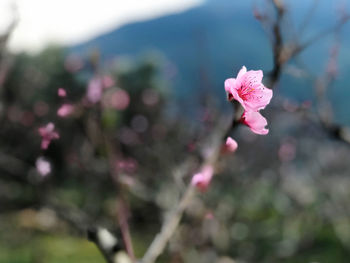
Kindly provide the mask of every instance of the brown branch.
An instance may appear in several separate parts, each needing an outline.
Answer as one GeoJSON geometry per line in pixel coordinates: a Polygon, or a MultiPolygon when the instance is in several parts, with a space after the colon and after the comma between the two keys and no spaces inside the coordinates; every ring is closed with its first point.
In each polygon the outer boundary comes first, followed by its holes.
{"type": "Polygon", "coordinates": [[[273,62],[274,66],[270,76],[271,78],[271,87],[272,89],[279,78],[281,73],[283,63],[281,63],[281,56],[283,49],[283,39],[281,30],[281,26],[282,22],[285,12],[284,6],[280,0],[271,0],[277,14],[277,18],[273,25],[273,33],[274,37],[273,50],[273,62]]]}
{"type": "MultiPolygon", "coordinates": [[[[185,210],[190,203],[192,199],[195,195],[195,188],[189,183],[182,197],[178,203],[166,218],[162,225],[160,232],[156,236],[147,250],[141,262],[142,263],[154,263],[164,250],[168,242],[174,233],[178,226],[185,210]]],[[[210,155],[206,157],[202,164],[202,167],[206,165],[212,165],[215,169],[215,165],[219,159],[223,140],[229,133],[236,129],[239,124],[235,116],[232,121],[228,121],[228,118],[224,118],[218,123],[217,128],[215,132],[213,132],[212,142],[211,143],[213,150],[210,155]],[[226,127],[224,129],[221,127],[226,127]]],[[[189,172],[187,170],[183,171],[183,176],[189,172]]],[[[233,116],[237,115],[237,111],[236,114],[233,116]]]]}
{"type": "Polygon", "coordinates": [[[106,130],[104,134],[103,133],[105,146],[107,150],[107,155],[109,163],[110,175],[115,185],[115,186],[119,193],[118,199],[116,205],[117,217],[118,223],[120,227],[124,243],[127,253],[134,263],[135,257],[133,249],[128,219],[130,215],[130,210],[127,203],[125,195],[125,190],[126,190],[124,186],[121,182],[119,176],[116,172],[114,167],[114,163],[116,159],[117,155],[114,149],[111,145],[112,140],[107,134],[106,130]]]}
{"type": "Polygon", "coordinates": [[[273,68],[270,74],[270,81],[269,85],[273,88],[278,81],[280,77],[283,67],[289,60],[296,56],[311,45],[319,40],[324,37],[341,29],[350,19],[350,15],[343,15],[337,24],[317,34],[313,37],[307,41],[303,43],[293,42],[284,43],[282,32],[282,22],[284,18],[285,14],[285,9],[282,2],[279,0],[271,0],[271,2],[276,11],[277,17],[275,21],[272,26],[273,36],[273,42],[272,46],[273,52],[273,68]]]}
{"type": "Polygon", "coordinates": [[[159,233],[158,233],[145,254],[141,262],[144,263],[153,263],[164,250],[166,245],[178,226],[182,217],[184,211],[193,198],[195,190],[193,186],[189,184],[183,196],[178,204],[168,216],[164,222],[159,233]]]}
{"type": "Polygon", "coordinates": [[[299,31],[299,35],[302,35],[304,31],[307,27],[310,22],[313,15],[316,9],[319,2],[319,0],[314,0],[311,6],[307,12],[305,16],[303,21],[300,24],[299,31]]]}
{"type": "MultiPolygon", "coordinates": [[[[116,213],[117,221],[121,231],[123,240],[129,259],[133,263],[135,260],[130,231],[128,221],[130,214],[130,210],[127,203],[126,198],[126,192],[125,185],[121,181],[120,176],[116,173],[115,168],[115,163],[118,155],[113,146],[112,136],[110,135],[108,130],[104,130],[99,127],[103,127],[101,120],[101,112],[97,112],[94,116],[90,116],[87,121],[87,125],[94,128],[94,132],[87,135],[92,142],[94,147],[98,147],[98,145],[102,145],[106,148],[107,157],[109,165],[109,174],[112,181],[118,194],[115,207],[116,207],[116,213]]],[[[88,127],[85,129],[89,131],[88,127]]]]}
{"type": "Polygon", "coordinates": [[[293,51],[292,51],[288,60],[293,57],[295,56],[307,48],[314,43],[330,34],[331,34],[341,29],[350,19],[350,15],[346,15],[336,24],[333,26],[321,32],[320,32],[310,39],[304,43],[303,44],[295,45],[295,47],[293,51]]]}
{"type": "MultiPolygon", "coordinates": [[[[295,57],[304,50],[314,43],[326,36],[335,32],[339,32],[342,27],[350,20],[350,15],[344,13],[335,25],[315,35],[315,36],[303,43],[300,43],[296,40],[291,42],[285,43],[283,37],[281,29],[282,24],[285,14],[285,9],[281,0],[270,0],[276,12],[277,16],[274,23],[271,25],[274,39],[272,43],[273,55],[273,68],[270,75],[269,84],[271,88],[274,88],[280,77],[284,65],[291,59],[295,57]]],[[[301,109],[301,112],[311,120],[318,123],[322,128],[330,137],[335,138],[344,142],[350,145],[350,129],[333,123],[328,115],[329,115],[329,110],[324,110],[328,114],[323,114],[319,106],[317,114],[306,113],[305,109],[301,109]]],[[[318,96],[319,104],[328,105],[325,101],[324,93],[327,88],[334,80],[334,76],[330,74],[316,83],[319,95],[318,96]]],[[[318,0],[315,0],[313,5],[302,23],[303,28],[307,25],[312,13],[316,7],[318,0]]],[[[263,23],[263,19],[259,21],[263,23]]]]}
{"type": "Polygon", "coordinates": [[[104,227],[96,226],[92,223],[88,216],[82,211],[81,211],[76,208],[60,205],[55,202],[51,201],[43,207],[53,210],[60,219],[66,222],[82,236],[86,238],[95,244],[108,263],[131,263],[130,259],[125,252],[122,244],[116,236],[104,227]]]}

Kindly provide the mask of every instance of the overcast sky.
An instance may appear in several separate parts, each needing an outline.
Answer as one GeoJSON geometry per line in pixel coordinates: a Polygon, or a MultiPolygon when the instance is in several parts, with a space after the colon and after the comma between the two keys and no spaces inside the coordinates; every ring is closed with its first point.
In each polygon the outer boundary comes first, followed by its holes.
{"type": "Polygon", "coordinates": [[[81,42],[101,33],[127,23],[151,18],[171,13],[180,12],[203,2],[203,0],[0,0],[0,33],[5,29],[14,14],[11,11],[11,3],[16,3],[18,14],[20,19],[17,27],[9,42],[10,49],[14,51],[38,51],[49,42],[56,42],[64,44],[72,44],[81,42]]]}

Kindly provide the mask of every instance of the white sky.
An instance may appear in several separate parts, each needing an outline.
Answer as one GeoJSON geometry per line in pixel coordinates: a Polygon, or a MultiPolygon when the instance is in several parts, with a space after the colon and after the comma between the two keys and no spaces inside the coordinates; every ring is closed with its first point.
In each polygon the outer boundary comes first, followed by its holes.
{"type": "Polygon", "coordinates": [[[129,22],[144,20],[163,15],[176,12],[180,12],[203,2],[203,0],[0,0],[0,33],[3,32],[13,16],[11,9],[11,3],[16,3],[19,17],[19,22],[9,42],[9,48],[13,51],[21,51],[25,50],[31,52],[37,51],[44,47],[47,43],[54,42],[65,44],[72,44],[81,42],[106,31],[113,29],[129,22]]]}

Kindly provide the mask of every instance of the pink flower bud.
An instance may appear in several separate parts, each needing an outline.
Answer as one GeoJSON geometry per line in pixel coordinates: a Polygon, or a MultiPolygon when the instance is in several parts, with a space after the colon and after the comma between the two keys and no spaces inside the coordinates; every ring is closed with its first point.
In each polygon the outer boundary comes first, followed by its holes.
{"type": "Polygon", "coordinates": [[[66,97],[67,94],[65,89],[61,88],[59,88],[58,91],[58,96],[61,97],[66,97]]]}
{"type": "Polygon", "coordinates": [[[203,192],[207,191],[208,188],[212,178],[214,171],[213,166],[211,165],[205,165],[199,173],[195,174],[192,178],[191,184],[196,187],[201,191],[203,192]]]}
{"type": "Polygon", "coordinates": [[[238,146],[237,142],[232,138],[230,137],[228,137],[225,144],[225,149],[228,151],[233,153],[234,152],[237,150],[238,146]]]}
{"type": "Polygon", "coordinates": [[[58,109],[57,114],[58,116],[63,117],[63,118],[68,116],[74,112],[74,106],[70,104],[64,104],[58,109]]]}
{"type": "Polygon", "coordinates": [[[46,149],[47,149],[52,140],[60,138],[58,133],[54,131],[55,128],[53,123],[50,122],[45,126],[39,128],[38,130],[41,137],[42,137],[41,148],[45,150],[46,149]]]}
{"type": "Polygon", "coordinates": [[[47,160],[42,157],[39,157],[36,161],[36,168],[38,172],[38,173],[44,177],[48,175],[51,171],[51,165],[47,160]]]}

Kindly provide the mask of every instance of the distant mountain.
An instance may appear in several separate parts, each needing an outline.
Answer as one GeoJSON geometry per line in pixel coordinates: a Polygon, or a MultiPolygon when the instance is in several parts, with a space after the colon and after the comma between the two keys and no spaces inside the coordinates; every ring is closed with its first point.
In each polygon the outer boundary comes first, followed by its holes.
{"type": "Polygon", "coordinates": [[[244,64],[251,68],[259,68],[263,65],[270,66],[271,53],[268,41],[259,23],[252,18],[251,12],[247,15],[248,5],[238,7],[231,1],[221,1],[214,4],[210,2],[201,6],[182,13],[159,18],[153,20],[130,24],[100,36],[87,42],[72,48],[73,52],[84,53],[93,48],[98,48],[104,58],[110,58],[121,54],[134,55],[143,54],[148,51],[156,50],[162,52],[177,68],[178,74],[175,85],[179,95],[184,95],[200,89],[201,84],[200,77],[201,71],[208,74],[207,79],[211,81],[211,85],[222,89],[223,79],[239,69],[244,64]],[[259,39],[259,49],[256,48],[256,41],[251,40],[259,39]],[[245,28],[243,32],[241,27],[245,28]]]}
{"type": "MultiPolygon", "coordinates": [[[[181,13],[141,22],[130,24],[104,34],[79,45],[71,47],[71,51],[76,53],[85,54],[93,48],[98,48],[103,58],[107,60],[120,55],[126,55],[137,56],[155,50],[162,53],[176,66],[177,74],[173,84],[174,92],[181,100],[194,98],[199,93],[206,91],[212,92],[224,99],[223,83],[226,78],[236,73],[242,65],[246,65],[248,69],[262,69],[266,72],[272,68],[272,54],[269,40],[260,23],[252,15],[252,0],[209,0],[202,5],[181,13]]],[[[333,37],[329,37],[318,42],[302,54],[303,63],[317,75],[324,70],[333,37]]],[[[280,92],[300,101],[312,99],[312,83],[306,79],[299,79],[289,75],[283,75],[280,92]]],[[[310,36],[330,26],[334,21],[336,16],[330,1],[318,1],[322,3],[315,13],[306,32],[310,36]]],[[[345,97],[350,95],[350,89],[343,88],[350,79],[350,67],[343,68],[343,65],[350,65],[350,33],[348,29],[343,33],[344,37],[340,63],[341,73],[340,80],[336,83],[335,94],[346,92],[345,97]]],[[[290,19],[294,21],[302,21],[308,9],[308,1],[294,0],[296,1],[286,1],[291,13],[290,19]]],[[[350,122],[347,108],[337,102],[338,118],[342,121],[350,122]]]]}

